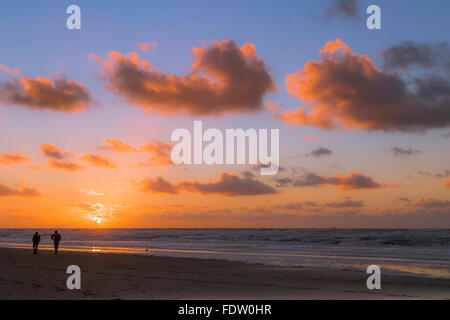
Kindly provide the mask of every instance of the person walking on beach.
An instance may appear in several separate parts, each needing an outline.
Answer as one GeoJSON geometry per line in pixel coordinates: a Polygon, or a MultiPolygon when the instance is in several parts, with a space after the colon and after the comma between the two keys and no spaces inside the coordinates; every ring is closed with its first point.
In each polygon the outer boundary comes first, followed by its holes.
{"type": "Polygon", "coordinates": [[[56,229],[53,235],[52,233],[51,239],[53,240],[54,244],[55,254],[57,254],[60,240],[61,240],[61,236],[56,229]]]}
{"type": "Polygon", "coordinates": [[[33,254],[37,254],[38,248],[38,246],[40,242],[40,234],[39,236],[38,232],[34,232],[36,233],[34,234],[32,239],[33,245],[33,254]]]}

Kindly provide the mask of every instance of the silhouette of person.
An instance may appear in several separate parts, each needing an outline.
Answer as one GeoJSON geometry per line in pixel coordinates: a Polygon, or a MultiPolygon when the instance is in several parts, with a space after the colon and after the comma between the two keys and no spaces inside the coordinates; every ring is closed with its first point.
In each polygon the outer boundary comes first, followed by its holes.
{"type": "Polygon", "coordinates": [[[32,239],[33,245],[33,254],[37,254],[38,248],[39,242],[40,244],[40,239],[41,239],[39,234],[37,233],[39,232],[35,232],[35,234],[34,234],[32,239]]]}
{"type": "Polygon", "coordinates": [[[53,239],[54,244],[55,254],[57,254],[60,240],[61,240],[61,236],[56,229],[55,231],[51,236],[52,241],[53,239]]]}

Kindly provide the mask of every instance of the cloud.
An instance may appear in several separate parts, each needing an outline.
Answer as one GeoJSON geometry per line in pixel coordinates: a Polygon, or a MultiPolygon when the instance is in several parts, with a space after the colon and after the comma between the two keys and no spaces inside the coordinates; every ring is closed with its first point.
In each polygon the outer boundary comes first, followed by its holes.
{"type": "Polygon", "coordinates": [[[37,190],[33,188],[25,187],[18,189],[11,188],[7,186],[0,183],[0,197],[12,196],[29,197],[36,197],[42,195],[37,190]]]}
{"type": "Polygon", "coordinates": [[[30,158],[19,153],[12,154],[0,153],[0,163],[3,164],[8,165],[31,161],[31,159],[30,158]]]}
{"type": "Polygon", "coordinates": [[[140,186],[142,191],[145,191],[157,193],[162,193],[177,194],[178,192],[178,188],[163,178],[159,176],[154,179],[150,178],[148,178],[138,183],[140,186]]]}
{"type": "MultiPolygon", "coordinates": [[[[311,210],[316,211],[314,210],[318,209],[320,210],[322,206],[313,201],[306,201],[302,202],[293,202],[286,204],[283,206],[281,208],[289,210],[303,210],[303,209],[307,210],[311,210]]],[[[278,204],[274,207],[278,208],[278,204]]]]}
{"type": "Polygon", "coordinates": [[[364,207],[363,201],[353,201],[350,197],[346,197],[344,201],[329,202],[324,204],[319,204],[315,202],[311,201],[289,203],[283,206],[284,209],[293,210],[300,210],[321,211],[324,209],[328,209],[333,208],[331,209],[354,208],[360,208],[364,207]]]}
{"type": "Polygon", "coordinates": [[[117,167],[113,160],[111,158],[95,154],[87,154],[80,157],[81,160],[95,166],[100,167],[111,168],[115,168],[117,167]]]}
{"type": "Polygon", "coordinates": [[[433,174],[429,172],[419,171],[418,170],[417,174],[427,177],[433,177],[433,174]]]}
{"type": "Polygon", "coordinates": [[[253,164],[251,165],[252,169],[256,170],[260,170],[262,168],[269,168],[271,165],[270,161],[269,163],[262,163],[258,161],[256,164],[253,164]]]}
{"type": "MultiPolygon", "coordinates": [[[[44,143],[40,145],[40,148],[43,152],[46,157],[51,159],[45,163],[45,167],[58,170],[62,170],[72,172],[84,169],[84,167],[76,162],[66,160],[69,158],[75,158],[75,155],[71,152],[63,150],[56,146],[44,143]]],[[[118,167],[111,158],[95,154],[87,154],[80,156],[81,160],[97,167],[114,168],[118,167]]],[[[111,147],[114,148],[118,148],[113,140],[111,147]]],[[[42,167],[33,167],[33,169],[42,169],[42,167]]],[[[102,147],[99,147],[100,150],[102,147]]]]}
{"type": "Polygon", "coordinates": [[[450,201],[444,201],[433,199],[428,198],[424,198],[414,203],[414,206],[429,209],[439,209],[450,208],[450,201]]]}
{"type": "Polygon", "coordinates": [[[332,0],[330,5],[326,8],[326,15],[328,18],[337,17],[342,17],[350,19],[355,21],[359,20],[358,16],[357,15],[358,6],[356,0],[332,0]]]}
{"type": "MultiPolygon", "coordinates": [[[[267,163],[263,163],[258,161],[256,164],[252,164],[251,167],[253,169],[257,171],[258,171],[262,168],[270,168],[271,166],[271,162],[267,163]]],[[[283,171],[287,170],[285,168],[280,166],[278,170],[279,171],[283,171]]]]}
{"type": "Polygon", "coordinates": [[[104,196],[104,193],[101,191],[93,189],[81,189],[80,192],[89,196],[104,196]]]}
{"type": "Polygon", "coordinates": [[[120,153],[130,153],[137,152],[139,151],[135,148],[117,139],[107,138],[105,141],[106,145],[100,146],[98,148],[99,150],[103,150],[120,153]]]}
{"type": "Polygon", "coordinates": [[[314,142],[312,141],[317,141],[317,138],[310,136],[306,135],[308,136],[305,136],[303,140],[306,141],[310,141],[314,142]]]}
{"type": "Polygon", "coordinates": [[[444,42],[437,44],[429,44],[417,43],[410,41],[406,41],[396,45],[395,45],[386,50],[382,53],[384,60],[384,69],[393,69],[398,68],[403,69],[407,69],[411,67],[424,67],[426,68],[439,66],[448,69],[450,66],[450,48],[448,43],[444,42]]]}
{"type": "Polygon", "coordinates": [[[400,156],[404,158],[405,158],[412,155],[420,153],[420,150],[416,150],[410,147],[406,149],[399,147],[394,147],[388,150],[393,153],[394,156],[400,156]]]}
{"type": "Polygon", "coordinates": [[[430,178],[446,178],[450,177],[450,170],[446,169],[448,170],[443,171],[442,173],[438,173],[434,174],[429,172],[423,171],[418,171],[417,174],[418,174],[425,177],[430,178]]]}
{"type": "Polygon", "coordinates": [[[170,153],[171,153],[172,145],[171,143],[164,143],[157,140],[153,140],[146,145],[140,147],[140,152],[149,153],[153,154],[148,158],[146,162],[142,162],[137,165],[139,166],[162,166],[173,165],[170,153]]]}
{"type": "Polygon", "coordinates": [[[359,208],[364,207],[364,205],[363,201],[354,201],[349,197],[348,197],[342,202],[330,202],[325,204],[325,207],[330,208],[359,208]]]}
{"type": "Polygon", "coordinates": [[[294,181],[293,186],[302,187],[314,186],[323,185],[333,185],[345,190],[354,189],[378,189],[382,187],[382,185],[374,180],[369,176],[365,176],[356,171],[351,173],[346,176],[337,175],[333,177],[328,177],[324,175],[319,175],[312,173],[305,174],[304,176],[294,181]]]}
{"type": "Polygon", "coordinates": [[[245,171],[241,172],[241,175],[246,178],[255,178],[255,176],[252,172],[248,171],[245,171]]]}
{"type": "Polygon", "coordinates": [[[266,104],[266,106],[264,108],[266,111],[274,113],[278,112],[280,109],[279,103],[277,102],[275,103],[271,101],[267,101],[266,104]]]}
{"type": "Polygon", "coordinates": [[[84,169],[84,167],[75,162],[71,161],[61,161],[53,159],[50,159],[46,164],[47,167],[52,169],[61,170],[72,172],[84,169]]]}
{"type": "Polygon", "coordinates": [[[39,147],[46,157],[58,160],[61,160],[69,158],[74,156],[73,153],[66,151],[61,150],[59,147],[52,145],[43,143],[39,147]]]}
{"type": "Polygon", "coordinates": [[[292,210],[299,210],[303,209],[304,206],[303,205],[301,202],[298,202],[294,203],[290,203],[285,205],[285,209],[292,210]]]}
{"type": "Polygon", "coordinates": [[[14,105],[23,106],[31,109],[59,111],[64,112],[77,112],[86,110],[93,102],[88,89],[82,84],[59,75],[51,75],[50,78],[40,77],[33,78],[23,77],[19,77],[17,70],[13,72],[8,68],[0,65],[0,69],[6,72],[10,77],[9,81],[0,82],[0,104],[5,105],[14,105]]]}
{"type": "Polygon", "coordinates": [[[277,187],[283,187],[289,185],[290,185],[294,182],[291,178],[285,177],[283,178],[278,178],[274,179],[277,183],[277,187]]]}
{"type": "Polygon", "coordinates": [[[101,64],[103,77],[107,83],[106,88],[118,95],[123,97],[130,103],[141,107],[149,112],[156,112],[166,114],[174,114],[187,113],[194,116],[217,115],[228,113],[240,113],[264,110],[263,99],[265,94],[276,89],[275,84],[264,61],[258,56],[254,45],[250,43],[238,47],[236,43],[230,40],[211,42],[209,46],[195,47],[191,51],[195,59],[189,73],[183,76],[162,73],[155,70],[148,61],[140,59],[138,53],[133,52],[126,56],[113,50],[107,54],[108,60],[104,60],[93,55],[90,56],[101,64]]]}
{"type": "Polygon", "coordinates": [[[217,181],[210,181],[206,183],[201,183],[195,180],[182,181],[177,184],[178,188],[186,192],[205,194],[219,194],[231,196],[246,195],[255,195],[276,194],[277,192],[274,188],[250,177],[239,177],[237,174],[222,172],[217,181]]]}
{"type": "Polygon", "coordinates": [[[103,150],[120,153],[153,153],[145,162],[139,162],[137,166],[147,167],[148,166],[162,166],[173,165],[170,154],[171,153],[172,145],[171,143],[165,143],[157,140],[153,140],[149,142],[149,143],[138,148],[136,148],[116,139],[106,139],[105,141],[106,145],[100,146],[98,148],[99,150],[103,150]]]}
{"type": "Polygon", "coordinates": [[[443,181],[443,186],[446,188],[450,189],[450,178],[443,181]]]}
{"type": "Polygon", "coordinates": [[[319,157],[326,156],[330,156],[333,152],[330,150],[329,149],[320,147],[320,148],[315,149],[305,155],[308,156],[319,157]]]}
{"type": "Polygon", "coordinates": [[[450,170],[446,170],[442,173],[438,173],[434,175],[438,178],[449,177],[450,175],[450,170]]]}
{"type": "Polygon", "coordinates": [[[216,194],[230,196],[239,196],[243,195],[247,196],[260,195],[275,194],[277,193],[276,189],[253,178],[252,176],[246,175],[239,176],[233,173],[222,172],[219,176],[219,180],[210,180],[206,183],[202,183],[196,180],[183,180],[173,184],[169,182],[161,177],[157,177],[156,179],[146,179],[138,183],[137,183],[141,188],[141,190],[159,193],[165,193],[176,194],[181,192],[188,193],[211,194],[216,194]]]}
{"type": "Polygon", "coordinates": [[[156,52],[158,47],[156,42],[152,41],[148,41],[150,42],[142,42],[138,43],[137,48],[138,50],[150,52],[156,52]]]}
{"type": "MultiPolygon", "coordinates": [[[[323,50],[319,50],[323,58],[320,62],[310,61],[306,63],[304,69],[286,76],[287,91],[294,97],[301,99],[312,110],[308,112],[300,106],[296,111],[288,110],[275,115],[284,122],[300,125],[316,126],[325,129],[340,127],[344,129],[395,131],[409,132],[448,127],[450,123],[450,87],[449,72],[440,73],[434,70],[431,74],[416,73],[405,80],[399,74],[377,69],[370,58],[365,55],[356,55],[342,40],[338,39],[327,43],[323,50]]],[[[445,53],[445,58],[449,60],[450,56],[445,53]]],[[[391,66],[396,64],[390,61],[391,66]]]]}

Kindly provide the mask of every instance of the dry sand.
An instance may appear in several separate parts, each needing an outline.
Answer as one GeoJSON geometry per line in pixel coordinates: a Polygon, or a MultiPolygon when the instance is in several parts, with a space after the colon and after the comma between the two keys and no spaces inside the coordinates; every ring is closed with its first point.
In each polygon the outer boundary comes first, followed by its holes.
{"type": "Polygon", "coordinates": [[[382,275],[381,282],[382,290],[367,290],[366,285],[367,274],[363,271],[339,271],[319,269],[273,267],[263,265],[224,261],[117,254],[62,252],[56,256],[50,251],[40,251],[38,255],[33,255],[32,250],[0,248],[0,299],[233,299],[450,299],[450,279],[428,279],[416,277],[392,276],[382,275]],[[78,290],[68,290],[66,286],[66,268],[73,264],[78,265],[82,272],[82,288],[78,290]]]}

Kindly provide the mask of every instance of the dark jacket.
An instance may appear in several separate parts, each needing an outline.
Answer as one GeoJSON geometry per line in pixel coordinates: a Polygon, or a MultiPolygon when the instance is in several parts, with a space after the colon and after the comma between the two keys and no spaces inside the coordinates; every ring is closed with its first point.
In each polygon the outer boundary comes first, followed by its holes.
{"type": "Polygon", "coordinates": [[[59,243],[61,239],[61,235],[58,233],[59,234],[54,233],[53,235],[52,233],[51,239],[55,242],[59,243]]]}
{"type": "Polygon", "coordinates": [[[41,235],[34,235],[32,239],[33,243],[39,243],[41,239],[40,236],[41,235]]]}

